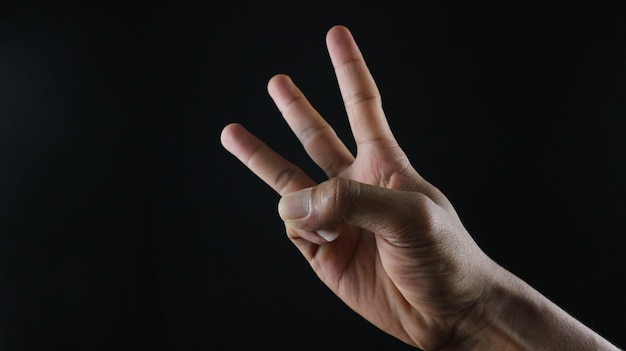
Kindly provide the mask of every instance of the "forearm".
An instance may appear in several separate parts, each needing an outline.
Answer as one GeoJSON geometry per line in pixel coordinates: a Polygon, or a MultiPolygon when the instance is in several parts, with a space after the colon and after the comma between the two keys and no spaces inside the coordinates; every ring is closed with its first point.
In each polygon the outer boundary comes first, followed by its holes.
{"type": "Polygon", "coordinates": [[[489,299],[482,303],[475,315],[475,319],[458,330],[458,337],[455,344],[441,350],[517,350],[567,350],[571,351],[582,350],[620,350],[585,325],[584,325],[516,276],[498,266],[495,276],[495,284],[486,295],[489,299]]]}

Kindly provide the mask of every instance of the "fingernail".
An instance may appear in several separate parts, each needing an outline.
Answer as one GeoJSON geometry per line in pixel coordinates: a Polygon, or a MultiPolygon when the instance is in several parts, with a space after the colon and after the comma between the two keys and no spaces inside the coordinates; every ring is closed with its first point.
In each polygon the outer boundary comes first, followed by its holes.
{"type": "Polygon", "coordinates": [[[321,229],[316,231],[317,234],[321,237],[328,242],[332,242],[333,241],[340,235],[340,231],[336,229],[329,229],[323,230],[325,229],[321,229]]]}
{"type": "Polygon", "coordinates": [[[281,198],[279,202],[279,212],[280,216],[284,219],[295,219],[304,217],[308,215],[310,208],[310,199],[311,189],[305,189],[291,193],[290,193],[281,198]]]}

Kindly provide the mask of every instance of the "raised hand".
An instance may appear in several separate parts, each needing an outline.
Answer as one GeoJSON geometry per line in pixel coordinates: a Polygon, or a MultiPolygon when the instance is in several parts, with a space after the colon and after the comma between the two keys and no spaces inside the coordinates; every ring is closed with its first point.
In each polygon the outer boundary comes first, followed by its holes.
{"type": "MultiPolygon", "coordinates": [[[[412,345],[428,350],[471,348],[500,350],[513,346],[522,347],[526,328],[514,334],[516,322],[507,320],[515,311],[536,308],[535,304],[527,302],[523,297],[531,295],[542,306],[563,313],[528,286],[488,258],[478,247],[461,223],[453,207],[444,195],[416,172],[394,138],[383,111],[379,91],[350,32],[344,26],[335,26],[327,33],[327,45],[357,147],[356,156],[352,154],[329,125],[310,104],[288,76],[278,74],[269,81],[268,90],[276,105],[312,160],[325,171],[330,180],[318,185],[298,167],[283,158],[239,124],[229,124],[222,132],[222,144],[258,176],[280,194],[279,212],[285,223],[288,236],[302,253],[322,281],[350,307],[381,329],[412,345]],[[500,298],[507,293],[516,294],[514,299],[500,298]]],[[[556,329],[555,333],[568,333],[567,329],[556,329]]],[[[588,331],[572,320],[576,327],[588,331]]],[[[532,341],[542,342],[536,336],[532,341]]]]}
{"type": "Polygon", "coordinates": [[[469,281],[471,266],[454,257],[482,257],[460,223],[451,206],[442,194],[418,175],[394,138],[383,111],[379,92],[359,50],[350,33],[345,27],[335,26],[327,33],[327,46],[335,71],[357,147],[356,157],[352,155],[330,126],[309,103],[302,93],[286,75],[277,75],[269,81],[268,90],[279,110],[314,162],[325,171],[330,180],[318,187],[303,171],[280,156],[238,124],[232,124],[223,129],[222,144],[264,181],[284,197],[279,210],[285,220],[288,236],[301,251],[323,282],[351,307],[380,328],[411,344],[426,346],[442,344],[449,338],[459,320],[463,318],[480,294],[475,283],[469,281]],[[309,205],[323,208],[323,213],[307,217],[309,205]]]}

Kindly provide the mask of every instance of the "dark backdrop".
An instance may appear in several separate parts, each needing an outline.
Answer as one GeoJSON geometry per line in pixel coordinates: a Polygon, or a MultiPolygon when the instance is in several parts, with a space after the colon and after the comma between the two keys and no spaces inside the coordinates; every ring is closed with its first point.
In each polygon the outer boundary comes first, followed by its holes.
{"type": "Polygon", "coordinates": [[[626,346],[624,288],[626,213],[626,87],[625,12],[614,1],[564,2],[562,6],[493,2],[466,4],[388,1],[329,4],[299,1],[286,4],[255,3],[136,1],[119,4],[3,6],[0,12],[0,349],[5,350],[220,350],[263,349],[338,350],[411,349],[370,325],[345,306],[320,283],[286,237],[275,209],[279,197],[220,147],[220,129],[231,121],[241,122],[275,148],[322,180],[277,112],[265,90],[267,80],[275,73],[289,73],[345,140],[352,143],[324,41],[325,31],[338,22],[351,28],[378,83],[392,128],[418,170],[452,199],[466,225],[487,253],[575,316],[614,342],[626,346]]]}

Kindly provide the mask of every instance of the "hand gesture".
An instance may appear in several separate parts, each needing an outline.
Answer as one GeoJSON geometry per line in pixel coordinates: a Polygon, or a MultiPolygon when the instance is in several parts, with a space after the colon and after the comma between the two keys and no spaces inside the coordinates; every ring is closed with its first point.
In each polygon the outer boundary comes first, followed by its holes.
{"type": "Polygon", "coordinates": [[[239,124],[225,126],[222,135],[222,144],[258,176],[280,194],[279,212],[285,223],[287,235],[308,261],[319,278],[350,307],[381,329],[409,344],[428,350],[478,349],[483,350],[549,350],[566,348],[570,350],[600,349],[615,350],[613,346],[570,316],[522,281],[487,257],[464,228],[453,207],[442,193],[417,173],[395,139],[385,117],[378,89],[350,32],[344,26],[335,26],[327,33],[327,45],[357,148],[356,156],[352,154],[328,124],[287,76],[277,74],[268,84],[269,94],[310,157],[328,175],[329,181],[317,184],[299,168],[283,158],[239,124]]]}

